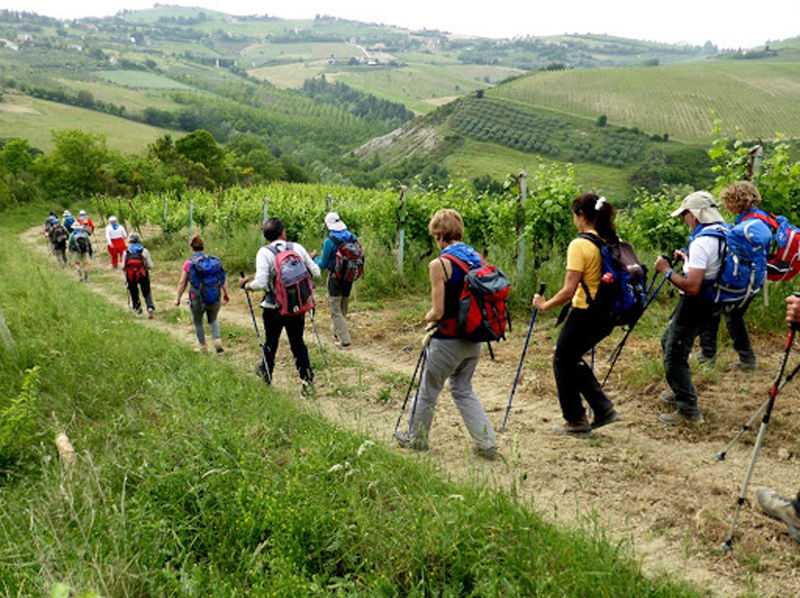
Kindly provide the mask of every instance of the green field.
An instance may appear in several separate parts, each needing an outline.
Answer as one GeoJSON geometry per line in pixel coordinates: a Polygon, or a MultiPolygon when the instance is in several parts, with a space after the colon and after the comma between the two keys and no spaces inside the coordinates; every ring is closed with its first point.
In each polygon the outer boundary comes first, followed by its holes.
{"type": "Polygon", "coordinates": [[[165,94],[157,90],[135,89],[105,82],[64,79],[58,79],[60,84],[77,91],[84,90],[90,92],[96,100],[113,103],[119,105],[125,106],[127,112],[139,112],[149,107],[165,110],[172,110],[178,108],[178,104],[173,101],[165,94]]]}
{"type": "Polygon", "coordinates": [[[671,138],[692,143],[706,143],[716,117],[721,118],[730,130],[739,127],[747,138],[773,139],[779,134],[789,137],[800,137],[800,112],[796,109],[800,98],[800,63],[770,63],[750,61],[731,61],[673,66],[607,69],[581,69],[566,71],[536,73],[487,92],[492,95],[593,119],[605,113],[610,124],[639,128],[651,133],[669,133],[671,138]]]}
{"type": "Polygon", "coordinates": [[[297,89],[301,88],[305,80],[313,78],[325,71],[328,65],[326,61],[321,61],[311,62],[303,61],[258,68],[248,71],[249,75],[262,80],[266,80],[279,89],[297,89]]]}
{"type": "Polygon", "coordinates": [[[433,110],[436,105],[435,98],[452,99],[486,86],[486,84],[460,75],[442,66],[417,63],[401,68],[389,68],[361,69],[334,73],[329,75],[329,79],[342,82],[354,88],[388,100],[402,103],[415,112],[424,114],[433,110]],[[433,104],[425,100],[434,100],[433,104]]]}
{"type": "Polygon", "coordinates": [[[96,75],[101,78],[116,84],[132,88],[149,89],[193,89],[189,86],[158,74],[143,71],[131,70],[111,70],[109,71],[97,71],[96,75]]]}
{"type": "Polygon", "coordinates": [[[52,149],[51,131],[56,130],[77,128],[105,135],[109,147],[128,153],[140,151],[157,138],[171,131],[154,127],[95,111],[29,97],[18,94],[5,94],[0,105],[0,128],[3,137],[17,137],[27,139],[32,146],[48,152],[52,149]]]}
{"type": "MultiPolygon", "coordinates": [[[[508,174],[516,174],[523,170],[533,173],[540,165],[563,164],[540,156],[511,149],[499,145],[468,140],[455,152],[444,159],[444,163],[453,178],[470,180],[488,174],[498,180],[504,180],[508,174]]],[[[583,190],[590,190],[605,194],[611,201],[622,203],[629,197],[630,190],[627,181],[627,171],[594,164],[574,163],[576,181],[583,190]]]]}

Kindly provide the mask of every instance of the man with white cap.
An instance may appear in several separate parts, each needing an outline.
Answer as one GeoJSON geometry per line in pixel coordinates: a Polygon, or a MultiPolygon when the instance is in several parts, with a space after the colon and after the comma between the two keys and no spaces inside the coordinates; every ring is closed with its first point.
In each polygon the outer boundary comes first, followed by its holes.
{"type": "Polygon", "coordinates": [[[126,242],[127,234],[124,228],[118,222],[116,216],[110,216],[108,225],[106,226],[105,233],[107,241],[107,247],[108,251],[111,256],[112,267],[117,268],[119,259],[127,248],[126,242]]]}
{"type": "MultiPolygon", "coordinates": [[[[344,273],[347,267],[342,265],[342,260],[347,260],[350,253],[347,248],[356,246],[360,252],[360,245],[355,234],[349,231],[337,212],[329,212],[325,218],[325,224],[330,234],[323,243],[322,255],[318,257],[315,249],[310,255],[321,270],[328,270],[327,288],[328,294],[328,300],[336,345],[347,351],[351,348],[351,337],[345,321],[354,278],[359,276],[361,271],[348,275],[344,273]],[[339,271],[336,270],[339,263],[339,271]]],[[[354,266],[363,270],[363,252],[361,252],[360,265],[354,266]]]]}
{"type": "Polygon", "coordinates": [[[92,252],[91,247],[91,243],[88,234],[84,231],[82,225],[76,221],[72,225],[72,232],[69,237],[68,243],[70,258],[70,263],[75,266],[81,282],[88,282],[88,270],[92,252]]]}
{"type": "Polygon", "coordinates": [[[683,274],[673,271],[667,259],[660,257],[655,262],[654,269],[665,276],[680,291],[680,300],[662,337],[663,360],[666,378],[670,389],[662,392],[662,399],[670,404],[677,406],[676,412],[659,415],[660,421],[671,426],[683,422],[701,422],[702,418],[691,376],[688,360],[695,339],[703,327],[720,308],[701,293],[704,281],[714,281],[723,265],[719,239],[713,236],[700,234],[704,228],[728,228],[716,206],[712,195],[705,191],[695,191],[684,198],[679,208],[671,213],[671,217],[681,217],[691,231],[687,251],[675,250],[674,257],[684,260],[683,274]]]}

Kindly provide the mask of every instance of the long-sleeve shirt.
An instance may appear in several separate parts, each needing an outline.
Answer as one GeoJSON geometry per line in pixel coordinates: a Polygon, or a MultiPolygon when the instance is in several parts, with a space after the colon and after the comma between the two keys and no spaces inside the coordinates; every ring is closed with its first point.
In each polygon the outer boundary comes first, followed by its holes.
{"type": "MultiPolygon", "coordinates": [[[[142,258],[144,263],[145,269],[149,271],[153,268],[154,263],[149,252],[146,248],[142,248],[142,258]]],[[[130,248],[123,253],[122,264],[122,268],[124,269],[126,264],[128,255],[130,250],[130,248]]]]}
{"type": "MultiPolygon", "coordinates": [[[[274,285],[277,273],[275,267],[276,256],[267,248],[272,245],[280,252],[285,248],[287,241],[277,240],[260,248],[256,256],[256,272],[254,278],[249,284],[250,290],[266,290],[266,295],[260,306],[267,309],[275,309],[274,294],[274,285]]],[[[320,274],[320,269],[303,246],[298,243],[292,242],[292,249],[297,252],[303,260],[312,277],[316,279],[320,274]]]]}
{"type": "Polygon", "coordinates": [[[357,240],[357,236],[347,230],[333,233],[324,240],[321,256],[313,258],[315,263],[323,270],[333,271],[336,261],[335,261],[337,246],[336,242],[332,237],[336,234],[342,241],[347,241],[351,239],[357,240]]]}
{"type": "Polygon", "coordinates": [[[127,237],[127,233],[122,225],[118,225],[115,230],[114,226],[110,224],[106,226],[105,231],[108,246],[113,244],[113,239],[121,239],[124,241],[127,237]]]}

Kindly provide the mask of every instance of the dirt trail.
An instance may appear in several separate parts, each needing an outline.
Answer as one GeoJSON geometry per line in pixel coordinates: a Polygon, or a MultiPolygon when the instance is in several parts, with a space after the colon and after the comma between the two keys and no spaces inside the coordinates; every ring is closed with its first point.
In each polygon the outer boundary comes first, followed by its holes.
{"type": "MultiPolygon", "coordinates": [[[[550,362],[554,337],[554,318],[547,313],[538,319],[506,432],[497,436],[502,459],[486,463],[469,453],[469,438],[447,392],[442,393],[431,433],[431,450],[423,454],[407,453],[409,458],[432,460],[444,476],[509,489],[526,499],[548,520],[593,528],[595,520],[619,540],[629,540],[647,573],[681,577],[708,588],[716,595],[800,596],[800,548],[787,536],[783,525],[763,517],[753,495],[757,486],[768,485],[786,494],[800,487],[797,438],[800,419],[797,384],[789,385],[780,396],[738,524],[735,553],[724,556],[718,548],[727,535],[736,500],[749,461],[754,433],[748,433],[721,464],[713,458],[764,400],[782,355],[782,338],[754,338],[760,369],[754,374],[727,371],[724,365],[736,357],[732,350],[722,342],[717,368],[696,370],[695,379],[707,422],[697,426],[666,427],[657,422],[657,414],[665,409],[657,398],[661,388],[658,340],[632,336],[608,386],[623,420],[596,432],[591,440],[558,437],[549,432],[560,416],[550,362]]],[[[330,367],[325,368],[309,324],[306,337],[316,370],[317,401],[303,403],[317,408],[332,420],[394,446],[391,436],[419,349],[420,324],[409,322],[407,307],[397,303],[379,311],[359,310],[357,301],[350,318],[355,349],[345,353],[332,345],[327,307],[322,297],[316,323],[330,367]]],[[[495,346],[496,362],[484,353],[473,382],[496,429],[500,429],[528,323],[520,322],[508,342],[495,346]]],[[[157,261],[152,280],[157,310],[155,319],[139,322],[163,330],[185,344],[196,344],[187,307],[172,304],[181,263],[157,261]]],[[[258,360],[251,320],[243,294],[232,280],[231,303],[222,310],[220,320],[226,342],[226,353],[202,358],[230,360],[250,372],[258,360]]],[[[121,273],[110,268],[106,254],[99,250],[87,287],[119,306],[127,305],[121,273]]],[[[280,345],[274,385],[280,389],[300,390],[286,339],[280,345]]],[[[46,258],[47,249],[36,227],[22,236],[36,253],[46,258]]],[[[617,333],[598,348],[598,371],[605,372],[605,359],[619,337],[617,333]]]]}

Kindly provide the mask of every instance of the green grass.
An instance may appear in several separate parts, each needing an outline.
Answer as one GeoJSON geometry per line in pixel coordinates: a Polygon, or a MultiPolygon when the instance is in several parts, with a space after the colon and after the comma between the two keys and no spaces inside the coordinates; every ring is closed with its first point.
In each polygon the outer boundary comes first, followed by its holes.
{"type": "Polygon", "coordinates": [[[800,63],[770,63],[755,61],[729,61],[725,62],[649,67],[605,69],[579,69],[568,71],[536,73],[494,89],[488,94],[595,120],[602,114],[606,114],[610,124],[639,128],[651,133],[669,133],[671,138],[693,143],[706,143],[715,117],[719,117],[732,129],[739,126],[747,138],[773,139],[778,132],[790,137],[800,137],[800,114],[796,109],[800,96],[800,63]]]}
{"type": "Polygon", "coordinates": [[[106,135],[109,147],[128,153],[140,151],[156,139],[169,131],[95,111],[29,97],[23,95],[6,93],[0,106],[0,128],[4,137],[16,137],[27,139],[31,145],[44,151],[52,150],[51,130],[56,130],[78,128],[106,135]]]}
{"type": "Polygon", "coordinates": [[[108,71],[97,71],[96,75],[101,78],[116,84],[131,88],[148,89],[181,89],[185,90],[194,89],[187,85],[158,74],[144,71],[130,70],[112,70],[108,71]]]}
{"type": "Polygon", "coordinates": [[[66,79],[59,79],[58,82],[74,90],[85,90],[90,92],[96,100],[112,103],[125,106],[127,112],[139,112],[149,107],[165,110],[174,110],[179,109],[180,105],[171,100],[166,94],[158,90],[134,89],[104,82],[96,81],[85,81],[66,79]]]}
{"type": "Polygon", "coordinates": [[[625,543],[612,543],[592,521],[583,529],[557,530],[505,494],[442,481],[430,466],[402,457],[333,426],[224,362],[192,353],[165,334],[140,325],[64,273],[31,256],[14,236],[38,220],[43,208],[3,215],[7,234],[0,239],[0,254],[6,274],[0,281],[0,303],[18,346],[15,356],[0,350],[0,408],[20,392],[27,368],[40,366],[38,383],[34,384],[39,427],[30,437],[30,449],[5,467],[0,498],[0,577],[7,595],[44,595],[57,581],[79,590],[93,589],[104,595],[263,595],[458,596],[694,596],[702,594],[666,577],[650,580],[642,576],[625,543]],[[67,475],[53,457],[52,435],[63,427],[77,450],[77,463],[67,475]]]}
{"type": "Polygon", "coordinates": [[[312,62],[304,61],[302,62],[295,62],[273,66],[265,66],[248,71],[248,74],[259,79],[266,80],[278,88],[283,89],[297,89],[301,88],[305,80],[313,78],[325,71],[328,65],[326,61],[322,61],[312,62]]]}
{"type": "MultiPolygon", "coordinates": [[[[543,164],[559,164],[558,161],[548,159],[538,155],[519,151],[495,144],[467,140],[461,147],[444,159],[444,163],[453,178],[471,180],[486,173],[501,181],[510,173],[515,174],[522,170],[532,172],[543,164]]],[[[587,163],[574,163],[576,180],[583,189],[597,190],[607,195],[613,201],[625,199],[630,193],[626,171],[605,166],[587,163]]]]}

